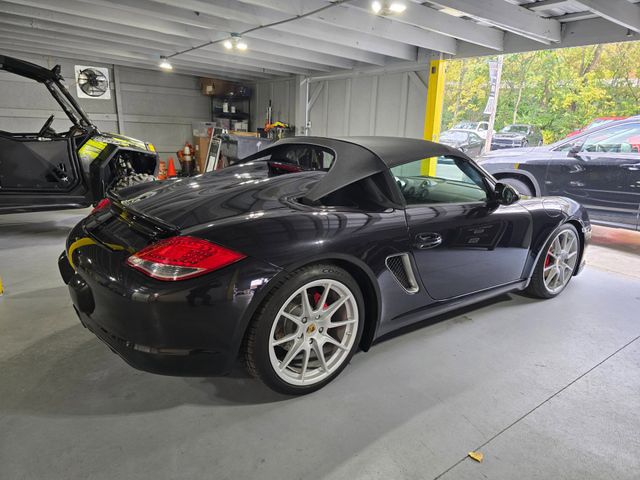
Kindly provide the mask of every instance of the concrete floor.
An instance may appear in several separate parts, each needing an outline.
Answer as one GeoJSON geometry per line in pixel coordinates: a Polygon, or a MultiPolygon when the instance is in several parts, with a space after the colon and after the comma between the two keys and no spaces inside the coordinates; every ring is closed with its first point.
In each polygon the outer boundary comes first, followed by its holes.
{"type": "Polygon", "coordinates": [[[369,352],[358,354],[340,378],[321,391],[303,398],[286,398],[273,393],[240,373],[230,378],[188,379],[157,376],[132,370],[77,322],[55,264],[67,231],[82,213],[60,212],[0,217],[0,273],[6,288],[0,300],[0,479],[255,479],[515,479],[639,479],[640,473],[640,304],[639,256],[592,249],[621,261],[623,273],[606,261],[607,271],[592,267],[575,279],[561,297],[545,302],[512,295],[433,321],[380,343],[369,352]],[[471,450],[480,450],[486,459],[480,464],[465,457],[471,450]]]}

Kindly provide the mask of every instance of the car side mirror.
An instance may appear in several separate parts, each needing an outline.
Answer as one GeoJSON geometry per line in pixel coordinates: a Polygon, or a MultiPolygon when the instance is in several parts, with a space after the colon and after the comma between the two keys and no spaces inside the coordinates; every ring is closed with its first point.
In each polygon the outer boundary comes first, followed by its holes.
{"type": "Polygon", "coordinates": [[[520,199],[518,192],[511,186],[504,183],[498,182],[495,186],[494,197],[497,202],[502,205],[510,205],[514,203],[520,199]]]}
{"type": "Polygon", "coordinates": [[[582,144],[575,144],[577,145],[573,145],[568,152],[568,155],[572,157],[577,157],[580,152],[582,149],[582,144]]]}

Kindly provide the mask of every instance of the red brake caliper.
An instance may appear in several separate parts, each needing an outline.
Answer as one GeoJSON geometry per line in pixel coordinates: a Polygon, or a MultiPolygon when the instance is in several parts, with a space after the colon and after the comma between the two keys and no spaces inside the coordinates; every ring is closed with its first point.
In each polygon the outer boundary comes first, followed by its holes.
{"type": "Polygon", "coordinates": [[[546,257],[544,266],[545,268],[549,266],[551,262],[551,255],[548,253],[546,257]]]}
{"type": "MultiPolygon", "coordinates": [[[[314,307],[318,302],[321,297],[321,295],[319,292],[315,292],[313,295],[313,302],[314,307]]],[[[328,305],[325,301],[325,303],[323,306],[323,310],[328,308],[328,305]]]]}

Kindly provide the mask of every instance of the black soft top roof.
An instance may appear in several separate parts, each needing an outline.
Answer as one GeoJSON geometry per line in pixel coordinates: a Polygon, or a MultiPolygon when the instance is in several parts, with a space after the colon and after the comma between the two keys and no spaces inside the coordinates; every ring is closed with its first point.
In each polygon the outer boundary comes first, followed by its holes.
{"type": "Polygon", "coordinates": [[[0,70],[4,70],[15,74],[21,76],[35,80],[42,83],[49,81],[61,80],[60,69],[57,65],[51,70],[38,65],[15,58],[3,55],[0,55],[0,70]]]}
{"type": "Polygon", "coordinates": [[[244,159],[243,162],[254,160],[267,156],[285,145],[314,145],[332,150],[336,157],[331,168],[325,176],[309,190],[306,196],[307,200],[316,201],[331,193],[336,191],[343,187],[380,172],[384,172],[392,167],[416,160],[442,156],[454,156],[465,159],[470,160],[466,155],[448,146],[424,140],[398,137],[363,137],[352,137],[331,138],[323,137],[293,137],[282,139],[271,146],[244,159]]]}

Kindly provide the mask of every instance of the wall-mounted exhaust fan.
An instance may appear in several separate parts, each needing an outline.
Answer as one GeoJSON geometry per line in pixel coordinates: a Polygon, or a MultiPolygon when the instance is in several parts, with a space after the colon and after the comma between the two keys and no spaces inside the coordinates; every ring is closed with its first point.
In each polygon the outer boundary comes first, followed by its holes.
{"type": "Polygon", "coordinates": [[[84,66],[75,65],[75,76],[78,98],[101,99],[111,99],[109,79],[109,72],[107,68],[100,67],[84,66]]]}

